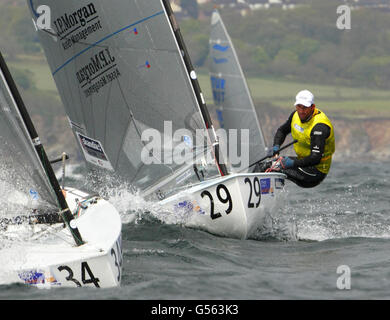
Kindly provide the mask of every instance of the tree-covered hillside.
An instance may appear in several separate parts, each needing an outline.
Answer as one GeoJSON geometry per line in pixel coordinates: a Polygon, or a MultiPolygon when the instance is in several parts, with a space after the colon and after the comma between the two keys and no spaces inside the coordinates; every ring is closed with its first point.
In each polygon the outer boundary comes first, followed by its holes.
{"type": "MultiPolygon", "coordinates": [[[[353,85],[383,88],[390,88],[390,11],[384,12],[373,9],[360,9],[351,11],[351,30],[339,30],[336,25],[337,20],[340,16],[337,12],[337,8],[342,2],[330,0],[324,1],[312,1],[305,5],[299,6],[292,10],[284,10],[280,8],[252,11],[243,17],[239,11],[225,8],[220,11],[229,32],[236,48],[243,68],[248,76],[274,77],[320,83],[353,85]]],[[[188,40],[191,54],[195,63],[203,66],[207,60],[208,33],[209,25],[208,21],[186,19],[180,22],[182,30],[188,40]]]]}
{"type": "MultiPolygon", "coordinates": [[[[237,50],[243,69],[248,76],[257,76],[288,79],[327,84],[339,84],[383,88],[390,88],[390,12],[362,8],[351,12],[351,30],[340,30],[335,26],[338,18],[337,8],[342,3],[338,0],[309,0],[294,9],[284,10],[279,7],[249,12],[244,17],[239,10],[225,8],[220,11],[237,50]]],[[[42,51],[29,14],[25,0],[4,0],[0,5],[0,49],[11,59],[16,59],[21,53],[32,54],[42,51]]],[[[195,67],[207,67],[208,57],[209,16],[203,15],[197,20],[189,18],[180,21],[180,25],[195,67]]],[[[203,13],[209,14],[211,9],[207,6],[203,13]]]]}

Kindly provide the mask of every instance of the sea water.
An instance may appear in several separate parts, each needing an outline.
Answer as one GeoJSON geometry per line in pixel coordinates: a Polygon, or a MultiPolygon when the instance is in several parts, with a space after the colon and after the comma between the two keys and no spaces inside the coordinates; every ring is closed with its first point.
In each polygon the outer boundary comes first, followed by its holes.
{"type": "MultiPolygon", "coordinates": [[[[223,299],[255,300],[274,299],[390,299],[390,163],[333,163],[330,173],[320,186],[310,189],[302,189],[286,181],[287,195],[286,207],[281,209],[279,221],[271,221],[269,229],[253,239],[241,240],[219,237],[200,230],[185,228],[180,223],[180,219],[169,221],[164,219],[164,213],[160,214],[156,205],[148,202],[126,190],[108,190],[109,199],[120,211],[123,222],[123,263],[122,284],[120,288],[104,289],[84,288],[43,290],[19,284],[0,284],[0,299],[124,299],[128,300],[223,299]]],[[[20,244],[7,239],[4,246],[8,250],[15,245],[15,254],[19,253],[20,244]]],[[[72,182],[71,177],[67,177],[68,184],[72,182]]]]}

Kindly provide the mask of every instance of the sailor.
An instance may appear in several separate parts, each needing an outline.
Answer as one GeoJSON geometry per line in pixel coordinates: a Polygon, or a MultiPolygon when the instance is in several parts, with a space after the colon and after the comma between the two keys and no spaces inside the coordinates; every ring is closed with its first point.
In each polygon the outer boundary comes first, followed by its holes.
{"type": "Polygon", "coordinates": [[[335,140],[333,127],[327,116],[320,110],[315,107],[313,94],[307,90],[302,90],[296,96],[295,106],[296,111],[292,112],[287,121],[279,127],[275,135],[272,152],[274,159],[258,166],[254,171],[277,171],[286,174],[288,179],[295,183],[299,186],[305,188],[311,188],[320,184],[326,177],[330,169],[332,160],[332,156],[335,151],[335,140]],[[287,156],[279,157],[279,149],[286,137],[290,132],[293,139],[297,140],[294,147],[297,157],[287,156]]]}

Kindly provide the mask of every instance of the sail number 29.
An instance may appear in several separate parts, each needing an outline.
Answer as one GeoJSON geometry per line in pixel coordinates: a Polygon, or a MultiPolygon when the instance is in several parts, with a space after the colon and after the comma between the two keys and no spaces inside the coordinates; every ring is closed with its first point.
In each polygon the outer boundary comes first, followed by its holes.
{"type": "Polygon", "coordinates": [[[258,208],[260,204],[261,200],[261,186],[258,177],[254,177],[253,184],[250,178],[246,177],[244,181],[246,185],[248,183],[250,188],[248,202],[247,204],[248,208],[254,208],[254,207],[258,208]]]}
{"type": "MultiPolygon", "coordinates": [[[[233,207],[233,202],[230,194],[228,189],[225,185],[221,184],[219,184],[216,189],[216,194],[219,201],[224,204],[227,204],[227,208],[225,211],[226,214],[228,214],[232,211],[233,207]]],[[[209,198],[210,202],[210,216],[212,220],[222,217],[222,214],[218,212],[214,212],[214,200],[212,195],[208,190],[204,190],[201,194],[202,199],[206,196],[209,198]]]]}

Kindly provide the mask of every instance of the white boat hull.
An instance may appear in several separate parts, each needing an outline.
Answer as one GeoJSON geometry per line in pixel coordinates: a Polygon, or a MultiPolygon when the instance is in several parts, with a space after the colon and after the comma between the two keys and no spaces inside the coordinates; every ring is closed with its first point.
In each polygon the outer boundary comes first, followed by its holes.
{"type": "MultiPolygon", "coordinates": [[[[29,241],[27,245],[23,244],[22,250],[24,254],[15,254],[12,248],[0,251],[2,255],[6,254],[6,250],[10,250],[9,255],[14,257],[19,255],[18,259],[13,258],[11,270],[6,271],[8,283],[19,282],[48,288],[53,287],[98,287],[103,288],[120,286],[122,270],[121,223],[119,213],[110,203],[100,198],[96,198],[96,203],[84,203],[85,209],[79,209],[78,216],[74,219],[85,244],[77,247],[68,229],[55,224],[51,232],[42,239],[29,241]],[[58,229],[55,233],[53,229],[58,229]]],[[[75,189],[67,189],[66,199],[72,212],[77,211],[75,198],[81,200],[88,195],[75,189]]]]}
{"type": "Polygon", "coordinates": [[[275,173],[240,173],[238,174],[232,174],[224,177],[203,182],[200,184],[160,202],[163,208],[183,217],[185,226],[204,230],[213,234],[221,236],[241,239],[245,239],[249,238],[263,225],[266,215],[275,213],[283,202],[285,192],[284,185],[285,174],[275,173]]]}

